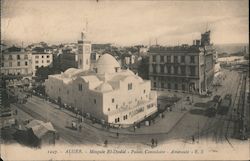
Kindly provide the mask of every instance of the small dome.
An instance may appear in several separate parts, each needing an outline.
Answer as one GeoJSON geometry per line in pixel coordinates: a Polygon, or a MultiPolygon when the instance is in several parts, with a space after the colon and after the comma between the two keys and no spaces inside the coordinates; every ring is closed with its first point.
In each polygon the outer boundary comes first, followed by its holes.
{"type": "Polygon", "coordinates": [[[83,70],[74,68],[70,68],[66,70],[63,74],[64,77],[69,78],[70,78],[77,75],[78,74],[82,72],[82,71],[83,70]]]}
{"type": "Polygon", "coordinates": [[[105,54],[101,56],[98,61],[96,66],[97,70],[98,75],[99,74],[110,73],[115,73],[117,68],[120,68],[120,65],[114,57],[109,54],[105,54]]]}
{"type": "Polygon", "coordinates": [[[113,89],[111,85],[110,84],[105,82],[106,83],[103,83],[96,88],[98,90],[102,92],[112,91],[113,89]]]}
{"type": "Polygon", "coordinates": [[[129,75],[135,75],[134,72],[128,69],[127,68],[126,73],[129,75]]]}

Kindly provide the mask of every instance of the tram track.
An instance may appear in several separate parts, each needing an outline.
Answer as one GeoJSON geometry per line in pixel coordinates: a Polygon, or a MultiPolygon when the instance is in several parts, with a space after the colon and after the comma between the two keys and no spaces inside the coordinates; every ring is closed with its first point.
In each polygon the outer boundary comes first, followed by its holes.
{"type": "Polygon", "coordinates": [[[235,86],[231,87],[229,91],[226,92],[228,93],[232,93],[233,102],[229,108],[229,110],[227,114],[226,115],[222,115],[216,114],[215,118],[208,118],[202,128],[200,129],[192,135],[188,136],[184,139],[184,140],[185,145],[188,141],[189,140],[191,140],[192,136],[199,139],[202,138],[207,138],[211,137],[213,141],[214,141],[217,143],[222,143],[225,141],[232,147],[230,148],[234,148],[229,139],[228,136],[230,125],[232,122],[232,114],[234,107],[238,100],[238,95],[239,95],[242,84],[243,77],[241,76],[237,78],[235,78],[236,80],[234,81],[240,82],[235,86]]]}

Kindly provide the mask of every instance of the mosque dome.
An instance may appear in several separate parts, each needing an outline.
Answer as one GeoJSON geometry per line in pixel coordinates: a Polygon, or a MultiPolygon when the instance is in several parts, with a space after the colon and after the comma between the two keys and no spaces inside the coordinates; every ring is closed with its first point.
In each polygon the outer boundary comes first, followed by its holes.
{"type": "Polygon", "coordinates": [[[97,72],[98,74],[111,73],[115,73],[118,68],[120,68],[120,65],[114,57],[109,54],[105,54],[103,55],[99,58],[96,66],[97,72]]]}
{"type": "Polygon", "coordinates": [[[102,92],[112,91],[113,89],[111,85],[109,83],[105,82],[105,83],[100,84],[96,89],[102,92]]]}

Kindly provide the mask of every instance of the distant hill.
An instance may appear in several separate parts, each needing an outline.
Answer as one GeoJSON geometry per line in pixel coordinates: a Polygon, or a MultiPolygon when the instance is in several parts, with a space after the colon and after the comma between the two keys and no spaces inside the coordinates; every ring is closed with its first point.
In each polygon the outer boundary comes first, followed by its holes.
{"type": "Polygon", "coordinates": [[[242,43],[236,43],[234,44],[214,44],[214,46],[216,50],[219,53],[217,54],[224,53],[232,54],[240,52],[245,52],[245,46],[247,51],[249,54],[249,44],[246,43],[242,44],[244,43],[240,44],[242,43]]]}

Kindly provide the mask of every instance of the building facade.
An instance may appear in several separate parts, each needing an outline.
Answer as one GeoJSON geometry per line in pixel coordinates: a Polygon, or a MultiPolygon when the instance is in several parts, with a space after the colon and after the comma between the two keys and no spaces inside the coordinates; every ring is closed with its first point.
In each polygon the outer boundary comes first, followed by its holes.
{"type": "Polygon", "coordinates": [[[52,66],[53,64],[53,55],[52,53],[40,52],[32,52],[32,68],[33,76],[35,76],[36,70],[41,67],[43,67],[52,66]]]}
{"type": "Polygon", "coordinates": [[[87,71],[83,68],[79,69],[71,68],[65,71],[64,73],[56,75],[50,75],[48,79],[45,81],[46,93],[51,99],[59,100],[63,103],[78,109],[78,110],[106,123],[113,124],[131,125],[144,119],[157,111],[157,97],[156,92],[151,92],[151,84],[149,80],[143,80],[138,76],[129,70],[122,70],[119,64],[114,57],[108,54],[104,54],[99,59],[93,71],[89,70],[87,71]]]}
{"type": "Polygon", "coordinates": [[[126,65],[131,65],[135,63],[135,59],[136,59],[135,55],[131,55],[133,54],[129,55],[128,55],[123,58],[123,64],[126,65]]]}
{"type": "Polygon", "coordinates": [[[32,67],[32,62],[31,53],[27,51],[24,51],[24,49],[13,46],[3,51],[1,56],[1,74],[4,75],[9,75],[7,76],[13,75],[18,76],[16,75],[25,76],[31,76],[32,74],[32,70],[31,65],[32,67]]]}
{"type": "Polygon", "coordinates": [[[162,90],[171,90],[176,91],[197,93],[202,94],[203,92],[207,92],[208,88],[211,83],[213,79],[214,71],[214,57],[215,51],[210,43],[210,38],[206,38],[210,36],[210,32],[206,32],[205,34],[202,34],[202,40],[196,40],[192,46],[186,45],[171,47],[167,47],[155,46],[150,48],[149,51],[150,56],[149,61],[149,78],[151,81],[153,89],[162,90]],[[209,42],[202,42],[207,41],[209,42]]]}

